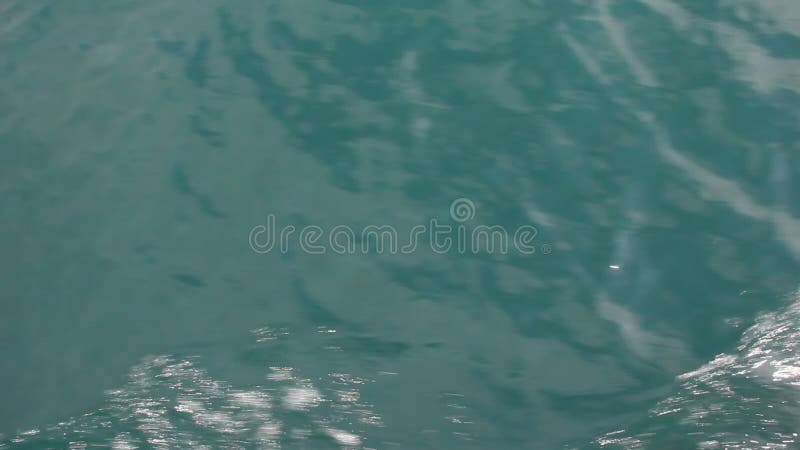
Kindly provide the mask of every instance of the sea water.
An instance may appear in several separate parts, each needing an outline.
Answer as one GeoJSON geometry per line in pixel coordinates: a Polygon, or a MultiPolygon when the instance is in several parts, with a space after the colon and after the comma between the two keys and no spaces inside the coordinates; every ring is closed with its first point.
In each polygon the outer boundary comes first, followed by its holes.
{"type": "Polygon", "coordinates": [[[698,448],[797,448],[799,424],[800,180],[800,4],[794,0],[641,0],[245,1],[4,1],[0,10],[0,448],[399,448],[403,449],[698,448]]]}

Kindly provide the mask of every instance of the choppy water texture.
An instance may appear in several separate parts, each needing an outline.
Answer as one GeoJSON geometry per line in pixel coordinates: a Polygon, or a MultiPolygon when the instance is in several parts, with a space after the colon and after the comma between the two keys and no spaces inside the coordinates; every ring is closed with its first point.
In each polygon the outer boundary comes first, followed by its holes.
{"type": "Polygon", "coordinates": [[[539,0],[363,2],[339,1],[70,2],[5,0],[0,12],[0,448],[114,447],[507,449],[524,448],[797,448],[799,444],[798,277],[800,265],[800,139],[800,3],[794,0],[679,0],[598,1],[539,0]],[[391,225],[402,231],[436,218],[453,225],[448,208],[458,198],[470,199],[478,209],[467,225],[536,226],[534,255],[419,251],[408,254],[305,254],[295,241],[287,252],[255,253],[247,242],[250,230],[272,213],[280,226],[391,225]]]}

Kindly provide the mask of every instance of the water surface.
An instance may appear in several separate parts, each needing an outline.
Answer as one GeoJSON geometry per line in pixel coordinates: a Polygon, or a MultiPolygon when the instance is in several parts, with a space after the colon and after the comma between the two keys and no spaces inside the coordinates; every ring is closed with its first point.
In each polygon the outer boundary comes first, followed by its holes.
{"type": "Polygon", "coordinates": [[[290,448],[737,448],[796,446],[798,411],[797,311],[800,252],[800,140],[800,7],[796,1],[644,0],[627,2],[562,0],[414,1],[393,4],[347,1],[66,2],[7,0],[0,6],[0,351],[0,448],[125,447],[290,448]],[[306,254],[295,242],[287,252],[256,253],[249,246],[248,233],[272,213],[281,224],[360,227],[387,224],[406,231],[437,217],[450,224],[449,205],[460,197],[474,202],[476,215],[467,225],[536,226],[537,254],[415,251],[409,254],[306,254]]]}

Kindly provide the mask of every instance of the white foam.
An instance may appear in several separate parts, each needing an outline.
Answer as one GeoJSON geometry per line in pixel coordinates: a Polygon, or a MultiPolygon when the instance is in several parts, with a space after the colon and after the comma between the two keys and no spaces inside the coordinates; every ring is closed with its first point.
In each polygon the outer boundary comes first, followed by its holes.
{"type": "Polygon", "coordinates": [[[355,447],[361,445],[361,439],[358,435],[341,430],[332,428],[328,428],[324,431],[339,444],[343,446],[350,447],[355,447]]]}
{"type": "Polygon", "coordinates": [[[303,387],[293,387],[288,389],[283,399],[283,405],[289,409],[298,411],[307,410],[314,408],[323,400],[320,394],[315,388],[309,386],[303,387]]]}

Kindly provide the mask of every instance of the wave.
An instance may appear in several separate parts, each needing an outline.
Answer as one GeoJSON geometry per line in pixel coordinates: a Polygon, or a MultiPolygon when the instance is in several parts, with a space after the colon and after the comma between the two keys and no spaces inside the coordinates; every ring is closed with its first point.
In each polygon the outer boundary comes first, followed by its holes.
{"type": "Polygon", "coordinates": [[[766,449],[796,448],[800,440],[798,436],[797,419],[800,415],[800,294],[796,293],[792,304],[782,310],[760,315],[752,326],[744,333],[736,352],[719,355],[698,369],[678,376],[679,387],[677,393],[658,403],[649,413],[647,419],[628,429],[617,430],[601,436],[593,442],[593,447],[630,450],[652,448],[745,449],[755,448],[766,449]]]}
{"type": "MultiPolygon", "coordinates": [[[[121,388],[107,392],[105,404],[98,409],[52,426],[26,431],[4,440],[0,435],[0,449],[37,447],[80,448],[99,446],[118,449],[149,448],[163,449],[174,448],[361,448],[368,430],[382,427],[381,417],[374,412],[371,406],[362,401],[359,387],[371,381],[344,373],[332,373],[316,382],[300,377],[292,367],[269,367],[263,385],[242,389],[212,377],[192,358],[180,358],[173,356],[154,356],[145,359],[130,370],[127,383],[121,388]]],[[[257,331],[259,335],[265,334],[263,329],[257,331]]]]}

